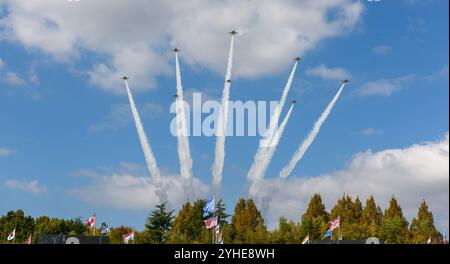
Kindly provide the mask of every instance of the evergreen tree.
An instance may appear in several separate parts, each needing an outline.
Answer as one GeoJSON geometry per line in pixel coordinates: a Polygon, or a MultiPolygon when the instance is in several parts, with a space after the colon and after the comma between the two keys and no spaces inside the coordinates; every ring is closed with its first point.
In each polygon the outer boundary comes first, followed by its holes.
{"type": "Polygon", "coordinates": [[[376,204],[375,200],[373,196],[370,196],[366,201],[365,207],[364,208],[362,212],[361,221],[361,227],[363,228],[365,237],[379,237],[380,233],[379,235],[383,215],[380,207],[376,205],[376,204]]]}
{"type": "Polygon", "coordinates": [[[410,229],[412,238],[412,243],[417,243],[422,244],[427,242],[430,237],[434,241],[438,241],[438,233],[434,225],[434,221],[432,212],[429,209],[425,200],[420,205],[417,217],[412,220],[410,229]]]}
{"type": "Polygon", "coordinates": [[[145,230],[148,234],[147,241],[151,243],[165,243],[166,239],[167,239],[168,233],[172,228],[173,210],[168,212],[166,208],[166,203],[161,204],[156,206],[156,209],[152,211],[146,221],[145,226],[145,230]]]}
{"type": "Polygon", "coordinates": [[[221,227],[223,227],[228,224],[227,218],[228,218],[231,216],[225,212],[226,210],[225,206],[226,206],[222,199],[221,199],[217,202],[216,207],[216,215],[217,215],[219,219],[219,223],[221,227]]]}
{"type": "Polygon", "coordinates": [[[395,197],[392,197],[390,201],[389,206],[385,211],[382,221],[380,236],[384,243],[398,244],[407,243],[409,242],[409,236],[408,223],[403,214],[402,210],[395,197]]]}
{"type": "Polygon", "coordinates": [[[251,243],[251,241],[259,240],[262,237],[266,235],[266,229],[264,225],[264,220],[261,214],[254,203],[252,199],[246,200],[241,198],[237,203],[235,209],[234,214],[232,218],[232,229],[231,233],[233,238],[236,243],[251,243]],[[259,238],[255,238],[255,234],[256,230],[259,238]]]}
{"type": "Polygon", "coordinates": [[[340,239],[339,234],[344,239],[364,239],[363,230],[360,226],[360,222],[362,213],[362,206],[360,201],[358,197],[353,202],[350,196],[344,194],[342,198],[339,200],[332,210],[330,219],[340,218],[340,227],[333,232],[333,237],[336,239],[340,239]]]}
{"type": "Polygon", "coordinates": [[[320,195],[321,194],[314,194],[311,198],[309,202],[308,207],[305,214],[301,217],[300,234],[301,237],[304,237],[309,234],[311,240],[316,239],[321,239],[324,233],[326,232],[329,219],[329,213],[325,210],[325,206],[320,195]]]}

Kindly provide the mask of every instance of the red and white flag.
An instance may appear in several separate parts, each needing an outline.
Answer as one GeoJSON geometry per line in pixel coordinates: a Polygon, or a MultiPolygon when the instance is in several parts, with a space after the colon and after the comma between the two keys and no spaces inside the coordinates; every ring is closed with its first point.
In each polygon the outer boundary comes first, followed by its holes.
{"type": "Polygon", "coordinates": [[[86,222],[86,226],[90,228],[94,227],[95,226],[96,214],[95,212],[93,215],[94,216],[89,217],[86,222]]]}
{"type": "Polygon", "coordinates": [[[31,244],[32,238],[32,236],[31,233],[27,240],[24,241],[24,244],[31,244]]]}
{"type": "Polygon", "coordinates": [[[309,243],[309,238],[310,240],[309,235],[309,233],[304,239],[301,244],[305,244],[309,243]]]}

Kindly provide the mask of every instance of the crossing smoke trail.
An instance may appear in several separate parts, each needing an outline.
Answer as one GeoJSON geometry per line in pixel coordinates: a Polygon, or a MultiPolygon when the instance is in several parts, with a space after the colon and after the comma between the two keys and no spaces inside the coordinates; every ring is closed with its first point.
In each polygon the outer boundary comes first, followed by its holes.
{"type": "Polygon", "coordinates": [[[320,117],[315,123],[313,128],[292,158],[288,165],[283,168],[279,175],[280,178],[284,179],[288,177],[292,172],[298,162],[300,161],[307,150],[312,143],[319,132],[321,127],[326,120],[328,116],[333,108],[341,93],[346,83],[344,82],[330,103],[320,117]]]}
{"type": "Polygon", "coordinates": [[[161,203],[167,202],[167,191],[162,185],[160,172],[155,158],[147,138],[140,118],[130,89],[127,80],[124,80],[133,117],[134,119],[137,131],[141,146],[143,150],[148,170],[151,176],[155,181],[157,185],[156,195],[157,195],[161,203]]]}
{"type": "Polygon", "coordinates": [[[301,159],[309,147],[312,143],[319,132],[321,127],[326,120],[338,99],[342,91],[345,86],[346,82],[344,82],[330,103],[321,115],[314,125],[313,128],[308,135],[292,158],[288,165],[284,167],[277,178],[271,183],[266,186],[268,189],[262,197],[262,202],[261,211],[263,215],[266,213],[275,194],[279,192],[285,179],[289,176],[296,165],[301,159]]]}
{"type": "Polygon", "coordinates": [[[228,106],[230,89],[231,81],[231,73],[232,69],[233,57],[234,35],[231,35],[231,40],[228,59],[225,81],[222,97],[221,106],[221,112],[219,118],[217,129],[216,141],[215,150],[215,160],[212,169],[212,186],[213,192],[219,192],[220,185],[222,178],[222,173],[224,164],[225,152],[225,137],[227,129],[228,113],[228,106]]]}
{"type": "Polygon", "coordinates": [[[292,113],[295,103],[292,104],[289,110],[279,128],[276,132],[273,139],[273,145],[266,148],[266,152],[264,157],[261,161],[261,163],[258,167],[258,173],[257,177],[252,180],[249,190],[249,197],[255,197],[259,191],[261,187],[261,182],[263,179],[266,171],[276,150],[278,143],[281,138],[292,113]]]}
{"type": "Polygon", "coordinates": [[[267,166],[271,163],[267,163],[266,155],[270,150],[272,148],[276,148],[278,141],[274,142],[274,137],[278,132],[276,127],[283,108],[286,101],[287,96],[291,87],[294,76],[298,65],[298,61],[296,61],[292,69],[289,77],[284,89],[278,105],[275,111],[270,119],[270,123],[268,131],[265,137],[261,140],[256,154],[255,154],[253,163],[247,175],[247,178],[250,182],[250,186],[249,193],[250,197],[254,197],[258,191],[260,189],[254,185],[254,181],[260,181],[264,176],[265,168],[262,167],[267,166]]]}
{"type": "Polygon", "coordinates": [[[178,52],[175,52],[176,66],[176,83],[177,89],[176,104],[177,126],[178,136],[177,134],[178,144],[178,153],[180,165],[180,174],[183,180],[184,190],[187,197],[185,198],[190,198],[192,193],[192,165],[193,163],[190,151],[187,123],[183,97],[183,89],[181,81],[181,76],[179,63],[178,52]]]}

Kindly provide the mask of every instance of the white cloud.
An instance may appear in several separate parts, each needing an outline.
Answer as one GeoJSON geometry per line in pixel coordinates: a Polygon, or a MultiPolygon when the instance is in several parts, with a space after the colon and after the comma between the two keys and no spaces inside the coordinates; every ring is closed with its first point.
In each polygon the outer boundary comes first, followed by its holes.
{"type": "Polygon", "coordinates": [[[123,92],[123,88],[118,77],[125,72],[133,78],[130,84],[136,89],[149,89],[155,86],[155,76],[170,73],[173,58],[169,51],[172,46],[180,47],[183,51],[181,59],[188,63],[223,73],[225,68],[229,37],[225,32],[235,28],[242,33],[236,43],[236,75],[244,77],[253,77],[281,72],[290,66],[290,57],[301,55],[313,48],[322,40],[351,32],[360,20],[363,9],[363,3],[354,0],[300,1],[237,1],[216,1],[198,0],[180,3],[179,1],[146,1],[142,0],[120,1],[93,0],[76,2],[51,0],[31,1],[20,1],[4,0],[9,12],[0,21],[0,38],[18,42],[29,49],[39,49],[57,60],[70,63],[76,60],[85,49],[105,59],[98,59],[87,72],[92,84],[114,92],[123,92]]]}
{"type": "Polygon", "coordinates": [[[7,156],[12,154],[13,152],[12,150],[5,148],[0,148],[0,157],[3,156],[7,156]]]}
{"type": "Polygon", "coordinates": [[[328,211],[344,193],[349,194],[353,197],[359,196],[363,201],[370,195],[374,195],[382,208],[386,207],[392,195],[395,195],[402,207],[409,221],[416,215],[420,202],[425,198],[434,213],[436,223],[443,224],[439,228],[448,227],[449,215],[449,137],[447,133],[444,139],[436,142],[427,142],[400,149],[388,149],[377,152],[368,151],[355,155],[346,167],[340,171],[311,178],[304,178],[294,177],[289,179],[283,184],[280,192],[276,194],[268,212],[269,225],[274,226],[279,216],[283,215],[297,221],[305,211],[310,198],[315,193],[320,193],[325,202],[328,211]]]}
{"type": "Polygon", "coordinates": [[[48,191],[46,187],[41,185],[37,180],[27,181],[29,180],[8,180],[5,182],[5,186],[11,189],[15,189],[23,191],[30,193],[34,195],[39,195],[44,194],[48,191]]]}
{"type": "Polygon", "coordinates": [[[390,52],[392,48],[390,46],[384,45],[379,45],[374,47],[373,48],[373,52],[378,55],[384,55],[390,52]]]}
{"type": "MultiPolygon", "coordinates": [[[[138,173],[141,169],[128,165],[122,166],[121,171],[107,174],[89,171],[78,172],[84,174],[92,179],[90,185],[84,187],[69,190],[68,194],[76,197],[92,205],[113,207],[115,208],[137,210],[154,208],[159,202],[158,196],[155,193],[156,185],[151,178],[138,173]]],[[[185,200],[181,176],[167,174],[162,177],[163,181],[168,187],[168,200],[171,206],[179,207],[185,200]]],[[[209,188],[194,177],[193,186],[194,193],[193,195],[195,199],[205,198],[208,193],[209,188]]]]}
{"type": "Polygon", "coordinates": [[[367,136],[371,136],[382,135],[384,133],[383,130],[374,128],[365,128],[361,130],[360,133],[367,136]]]}
{"type": "Polygon", "coordinates": [[[26,83],[27,82],[16,74],[17,73],[12,72],[8,72],[4,74],[2,81],[7,84],[17,86],[25,85],[26,83]]]}
{"type": "Polygon", "coordinates": [[[359,96],[370,96],[374,95],[385,96],[389,96],[395,92],[399,91],[406,85],[410,83],[416,79],[416,75],[407,75],[401,77],[390,79],[381,79],[367,82],[355,90],[355,94],[359,96]]]}
{"type": "Polygon", "coordinates": [[[307,69],[305,74],[312,76],[319,77],[323,79],[332,80],[340,80],[349,79],[351,76],[345,69],[341,68],[329,68],[325,65],[321,65],[316,67],[307,69]]]}
{"type": "MultiPolygon", "coordinates": [[[[102,121],[98,123],[93,124],[89,126],[89,130],[94,131],[98,131],[106,129],[119,129],[127,126],[132,123],[131,111],[129,104],[121,103],[112,105],[109,113],[107,117],[102,121]]],[[[139,111],[142,118],[146,118],[151,119],[158,117],[163,111],[163,107],[161,105],[154,103],[145,103],[139,111]]]]}

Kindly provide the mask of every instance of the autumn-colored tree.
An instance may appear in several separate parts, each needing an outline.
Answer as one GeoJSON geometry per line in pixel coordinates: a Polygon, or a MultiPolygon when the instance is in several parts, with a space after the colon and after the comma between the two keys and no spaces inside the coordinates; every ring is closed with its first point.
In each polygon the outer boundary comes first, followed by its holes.
{"type": "Polygon", "coordinates": [[[389,206],[385,211],[382,222],[380,233],[380,238],[386,243],[394,244],[409,243],[409,236],[408,223],[403,214],[402,210],[395,197],[392,197],[390,201],[389,206]]]}
{"type": "Polygon", "coordinates": [[[411,244],[412,243],[420,244],[427,243],[428,239],[431,238],[432,242],[438,240],[438,233],[434,225],[434,221],[432,212],[429,209],[425,200],[420,205],[417,216],[412,220],[410,230],[412,238],[411,244]]]}
{"type": "Polygon", "coordinates": [[[247,200],[241,199],[236,203],[234,214],[232,218],[232,226],[231,235],[235,243],[251,243],[252,241],[259,240],[266,235],[266,228],[264,225],[264,220],[260,212],[257,208],[255,204],[252,199],[247,200]]]}
{"type": "Polygon", "coordinates": [[[379,234],[381,226],[383,214],[380,207],[378,206],[377,205],[373,196],[370,196],[366,201],[365,207],[364,208],[362,212],[361,221],[361,227],[363,228],[364,232],[364,237],[379,237],[380,234],[379,234]]]}
{"type": "Polygon", "coordinates": [[[308,207],[305,214],[301,218],[300,232],[300,236],[305,237],[303,236],[309,235],[311,240],[316,239],[321,239],[324,232],[326,231],[329,219],[329,213],[325,210],[325,206],[320,195],[315,193],[311,198],[309,202],[308,207]]]}

